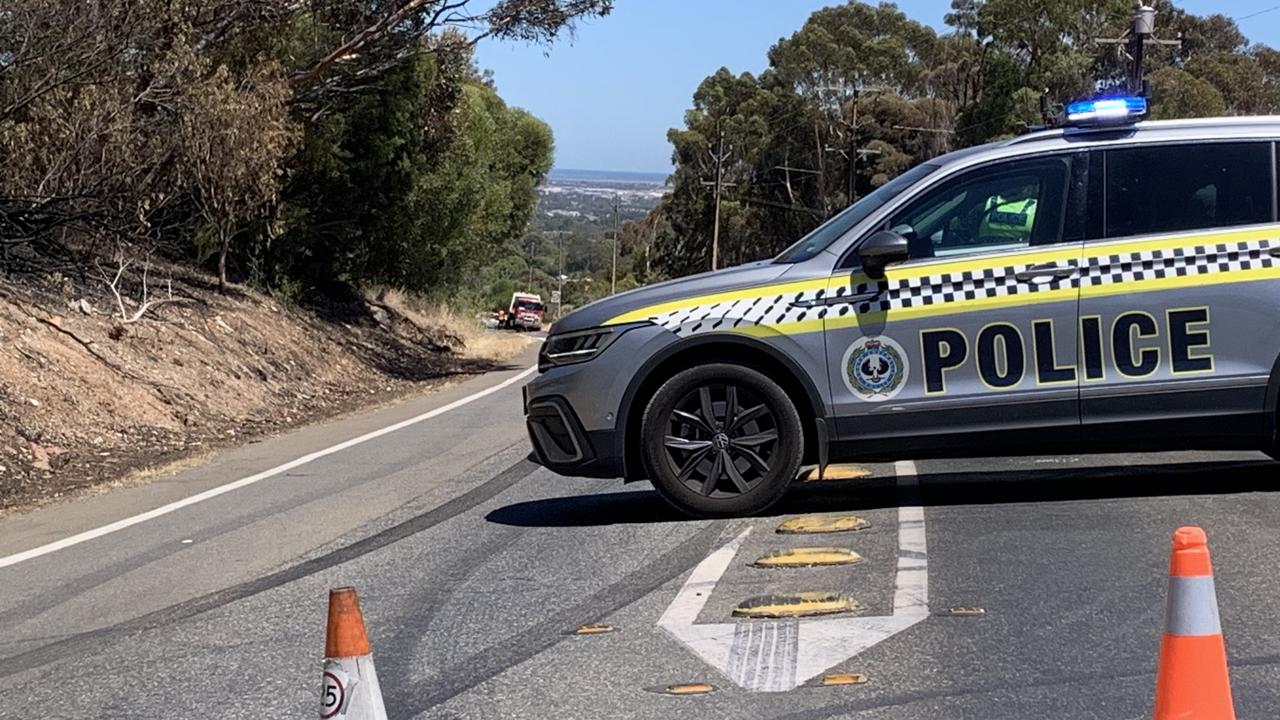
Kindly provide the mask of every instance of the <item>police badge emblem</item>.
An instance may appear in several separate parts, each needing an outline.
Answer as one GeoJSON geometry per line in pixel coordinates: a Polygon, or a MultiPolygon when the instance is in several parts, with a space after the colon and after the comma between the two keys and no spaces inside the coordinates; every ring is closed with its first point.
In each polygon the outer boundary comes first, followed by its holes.
{"type": "Polygon", "coordinates": [[[845,354],[842,364],[845,383],[853,394],[866,401],[877,402],[888,400],[896,396],[905,385],[909,372],[909,368],[903,348],[890,338],[881,336],[873,338],[862,337],[852,345],[845,354]]]}

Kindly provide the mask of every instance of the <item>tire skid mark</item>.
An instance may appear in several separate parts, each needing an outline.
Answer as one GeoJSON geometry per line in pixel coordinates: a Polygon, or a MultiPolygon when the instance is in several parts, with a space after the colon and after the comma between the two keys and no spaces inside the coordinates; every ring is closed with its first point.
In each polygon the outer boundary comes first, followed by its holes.
{"type": "Polygon", "coordinates": [[[551,615],[536,625],[509,638],[503,643],[461,659],[439,673],[439,678],[413,683],[386,691],[387,707],[398,717],[414,717],[465,693],[486,681],[536,656],[567,639],[566,628],[600,620],[642,598],[689,570],[718,542],[725,528],[724,523],[708,523],[704,528],[644,566],[585,598],[577,604],[551,615]]]}
{"type": "MultiPolygon", "coordinates": [[[[13,627],[55,610],[87,593],[99,588],[126,575],[185,551],[184,546],[161,542],[148,550],[102,567],[58,588],[60,598],[54,602],[47,596],[37,595],[25,602],[0,611],[0,627],[13,627]]],[[[201,543],[206,543],[308,503],[323,501],[329,495],[319,495],[302,501],[292,496],[281,497],[245,513],[202,529],[198,534],[201,543]]],[[[415,462],[407,461],[370,470],[356,482],[348,482],[333,494],[358,489],[413,466],[415,462]]],[[[480,466],[498,456],[528,442],[522,440],[497,451],[476,462],[473,466],[480,466]]],[[[351,530],[351,534],[368,532],[370,522],[351,530]]],[[[325,542],[309,552],[322,551],[334,542],[325,542]]],[[[387,514],[393,514],[415,500],[411,499],[387,514]]],[[[0,647],[27,642],[21,640],[14,642],[0,642],[0,647]]],[[[275,564],[270,570],[280,569],[285,563],[275,564]]]]}
{"type": "MultiPolygon", "coordinates": [[[[530,531],[526,528],[501,527],[495,535],[450,558],[442,569],[432,572],[432,583],[420,587],[420,592],[414,593],[412,599],[402,597],[397,599],[395,614],[398,623],[404,623],[407,617],[419,615],[424,607],[444,607],[467,582],[485,571],[490,561],[510,549],[530,531]]],[[[422,639],[416,633],[400,633],[377,638],[375,647],[382,666],[382,676],[388,678],[408,677],[412,674],[418,653],[418,647],[422,639]]]]}
{"type": "Polygon", "coordinates": [[[266,575],[104,628],[85,632],[3,659],[0,678],[5,678],[50,664],[70,656],[81,656],[103,649],[112,642],[140,632],[164,627],[332,568],[376,551],[438,525],[491,499],[530,475],[539,467],[527,459],[519,461],[478,486],[424,513],[343,547],[266,575]]]}

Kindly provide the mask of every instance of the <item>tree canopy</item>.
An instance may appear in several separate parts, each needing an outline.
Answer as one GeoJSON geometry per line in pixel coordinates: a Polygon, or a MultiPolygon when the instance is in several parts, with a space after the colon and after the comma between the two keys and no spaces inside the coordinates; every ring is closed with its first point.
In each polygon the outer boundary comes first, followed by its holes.
{"type": "MultiPolygon", "coordinates": [[[[676,276],[710,269],[714,203],[706,182],[713,180],[720,138],[724,138],[726,191],[722,202],[720,243],[722,266],[771,256],[858,198],[914,165],[953,149],[1010,136],[1042,122],[1041,98],[1061,105],[1122,83],[1129,63],[1118,43],[1104,41],[1121,37],[1133,19],[1129,0],[953,0],[944,35],[905,15],[894,4],[845,3],[815,11],[798,31],[776,43],[768,53],[768,67],[757,76],[721,68],[698,85],[683,127],[669,131],[674,165],[672,197],[657,210],[654,261],[659,276],[676,276]]],[[[1221,15],[1195,16],[1164,0],[1158,0],[1157,37],[1182,40],[1180,46],[1150,46],[1146,59],[1155,118],[1280,112],[1280,53],[1263,45],[1250,45],[1233,20],[1221,15]]]]}
{"type": "Polygon", "coordinates": [[[221,274],[300,292],[380,282],[443,294],[466,284],[468,274],[499,254],[505,242],[521,235],[536,202],[534,187],[551,166],[552,142],[550,128],[524,111],[508,107],[473,62],[472,48],[482,37],[548,44],[572,29],[579,19],[608,14],[613,0],[320,0],[227,0],[215,3],[150,0],[106,0],[86,6],[73,0],[11,0],[0,25],[0,243],[6,271],[58,262],[80,271],[106,248],[113,254],[162,252],[217,266],[221,274]]]}

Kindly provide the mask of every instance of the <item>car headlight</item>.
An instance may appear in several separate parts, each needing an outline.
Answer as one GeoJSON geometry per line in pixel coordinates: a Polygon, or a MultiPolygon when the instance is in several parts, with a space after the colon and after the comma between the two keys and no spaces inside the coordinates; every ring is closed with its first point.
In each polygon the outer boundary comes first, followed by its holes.
{"type": "Polygon", "coordinates": [[[545,340],[539,354],[539,370],[544,371],[550,368],[589,361],[601,353],[620,336],[627,331],[639,327],[651,325],[648,321],[621,325],[601,327],[552,335],[545,340]]]}

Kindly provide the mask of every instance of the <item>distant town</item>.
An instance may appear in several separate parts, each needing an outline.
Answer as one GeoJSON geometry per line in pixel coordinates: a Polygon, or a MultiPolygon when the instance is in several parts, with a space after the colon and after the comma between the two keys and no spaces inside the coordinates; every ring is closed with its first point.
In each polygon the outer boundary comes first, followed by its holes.
{"type": "Polygon", "coordinates": [[[640,219],[649,213],[670,190],[667,174],[658,173],[590,170],[554,168],[549,174],[540,188],[539,214],[547,218],[570,218],[587,222],[612,222],[613,200],[618,199],[620,217],[624,220],[640,219]]]}

